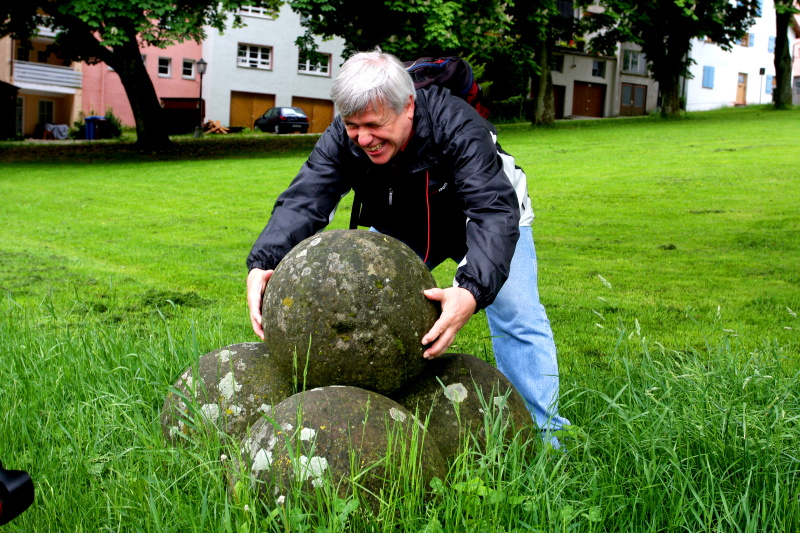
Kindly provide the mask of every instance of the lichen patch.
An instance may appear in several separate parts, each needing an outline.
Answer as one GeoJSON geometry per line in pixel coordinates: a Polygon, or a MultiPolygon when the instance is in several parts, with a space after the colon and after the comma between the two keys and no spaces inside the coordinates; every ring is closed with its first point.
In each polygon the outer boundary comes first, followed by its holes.
{"type": "Polygon", "coordinates": [[[216,404],[203,404],[200,409],[204,416],[212,422],[216,422],[219,418],[220,410],[219,406],[216,404]]]}
{"type": "Polygon", "coordinates": [[[230,401],[233,397],[235,393],[242,389],[242,384],[237,384],[234,376],[232,372],[228,372],[220,381],[218,387],[221,396],[230,401]]]}
{"type": "Polygon", "coordinates": [[[464,401],[468,397],[468,392],[465,386],[461,383],[455,383],[445,387],[444,394],[450,401],[460,403],[464,401]]]}
{"type": "Polygon", "coordinates": [[[389,409],[389,413],[392,419],[399,422],[405,422],[406,418],[406,414],[396,408],[393,407],[389,409]]]}

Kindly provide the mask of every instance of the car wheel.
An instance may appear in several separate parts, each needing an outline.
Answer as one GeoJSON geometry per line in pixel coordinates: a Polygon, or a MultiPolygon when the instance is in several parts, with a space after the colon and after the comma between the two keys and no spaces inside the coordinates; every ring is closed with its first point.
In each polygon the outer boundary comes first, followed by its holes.
{"type": "Polygon", "coordinates": [[[306,134],[308,132],[308,128],[306,127],[307,128],[302,128],[301,131],[302,134],[306,134]]]}
{"type": "Polygon", "coordinates": [[[281,133],[280,128],[280,126],[276,124],[274,128],[274,132],[275,134],[279,134],[281,133]]]}

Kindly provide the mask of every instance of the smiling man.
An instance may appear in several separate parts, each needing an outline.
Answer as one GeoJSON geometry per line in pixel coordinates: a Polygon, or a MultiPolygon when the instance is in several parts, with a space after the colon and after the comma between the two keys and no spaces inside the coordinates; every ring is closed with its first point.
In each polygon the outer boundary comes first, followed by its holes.
{"type": "Polygon", "coordinates": [[[431,269],[449,258],[459,263],[453,287],[424,291],[427,298],[441,302],[442,315],[420,342],[429,346],[423,356],[434,359],[446,351],[461,328],[477,310],[486,309],[497,366],[520,392],[546,440],[559,447],[555,432],[570,422],[558,415],[558,370],[551,328],[538,296],[536,259],[531,227],[533,218],[525,174],[497,144],[495,128],[463,100],[436,84],[417,90],[401,62],[393,56],[378,51],[356,54],[345,62],[332,86],[331,95],[340,113],[320,139],[293,182],[277,200],[270,219],[248,256],[247,296],[253,330],[264,339],[261,311],[262,294],[277,263],[299,242],[326,227],[341,198],[353,189],[361,202],[360,211],[354,214],[358,224],[395,237],[409,245],[431,269]]]}

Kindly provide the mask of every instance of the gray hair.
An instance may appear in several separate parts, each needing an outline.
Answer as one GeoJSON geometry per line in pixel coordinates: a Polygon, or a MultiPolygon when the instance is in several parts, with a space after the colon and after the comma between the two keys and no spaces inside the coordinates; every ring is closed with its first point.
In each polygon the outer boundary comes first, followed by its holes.
{"type": "Polygon", "coordinates": [[[378,47],[375,51],[356,53],[343,64],[331,88],[330,95],[342,116],[346,117],[361,114],[371,105],[385,105],[398,114],[404,109],[410,99],[415,93],[413,81],[400,60],[394,56],[383,52],[378,47]]]}

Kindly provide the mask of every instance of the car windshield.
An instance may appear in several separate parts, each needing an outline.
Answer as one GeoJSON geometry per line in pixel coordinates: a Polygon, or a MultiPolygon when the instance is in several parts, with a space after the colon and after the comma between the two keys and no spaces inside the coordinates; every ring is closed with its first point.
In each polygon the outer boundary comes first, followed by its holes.
{"type": "Polygon", "coordinates": [[[284,108],[282,109],[282,113],[287,116],[304,116],[304,113],[302,109],[298,108],[292,108],[284,108]]]}

